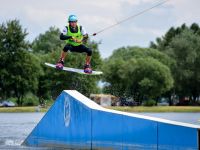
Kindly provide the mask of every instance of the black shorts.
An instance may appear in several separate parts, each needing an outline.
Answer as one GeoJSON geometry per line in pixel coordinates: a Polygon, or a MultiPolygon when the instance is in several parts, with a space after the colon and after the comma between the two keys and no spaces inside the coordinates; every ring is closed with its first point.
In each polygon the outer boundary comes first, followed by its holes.
{"type": "Polygon", "coordinates": [[[68,50],[72,52],[76,52],[83,53],[83,52],[87,53],[88,56],[91,56],[92,54],[92,50],[89,48],[83,45],[82,44],[78,46],[73,46],[68,44],[66,45],[65,46],[63,50],[65,52],[69,51],[68,50]]]}

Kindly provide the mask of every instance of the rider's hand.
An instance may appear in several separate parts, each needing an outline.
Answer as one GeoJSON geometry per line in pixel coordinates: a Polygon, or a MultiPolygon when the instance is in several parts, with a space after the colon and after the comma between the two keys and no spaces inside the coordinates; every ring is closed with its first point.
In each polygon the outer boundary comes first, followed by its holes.
{"type": "Polygon", "coordinates": [[[82,41],[77,39],[73,37],[72,36],[72,40],[77,43],[81,43],[82,41]]]}
{"type": "Polygon", "coordinates": [[[82,42],[85,44],[87,43],[89,36],[88,38],[88,34],[87,34],[83,36],[82,42]]]}

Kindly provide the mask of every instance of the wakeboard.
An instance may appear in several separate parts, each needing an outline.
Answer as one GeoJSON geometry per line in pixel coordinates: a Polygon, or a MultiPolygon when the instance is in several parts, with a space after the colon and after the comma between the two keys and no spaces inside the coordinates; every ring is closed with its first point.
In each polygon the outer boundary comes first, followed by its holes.
{"type": "MultiPolygon", "coordinates": [[[[92,73],[85,73],[83,69],[72,68],[68,67],[63,67],[63,69],[59,69],[57,70],[61,70],[69,72],[72,72],[80,74],[91,75],[100,75],[104,73],[100,71],[92,71],[92,73]]],[[[57,69],[55,64],[45,63],[45,65],[46,65],[53,68],[57,69]]]]}

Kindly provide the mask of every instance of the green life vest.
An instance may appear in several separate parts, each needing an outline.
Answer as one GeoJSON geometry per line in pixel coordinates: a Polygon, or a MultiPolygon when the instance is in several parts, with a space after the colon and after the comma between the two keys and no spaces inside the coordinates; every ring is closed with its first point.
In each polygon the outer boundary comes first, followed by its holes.
{"type": "MultiPolygon", "coordinates": [[[[70,31],[70,27],[68,25],[67,28],[67,34],[65,35],[70,36],[71,36],[79,40],[82,40],[83,39],[83,35],[82,35],[80,26],[78,24],[78,32],[77,33],[73,33],[70,31]]],[[[69,40],[66,40],[66,43],[71,45],[74,46],[78,46],[82,44],[82,42],[80,43],[75,42],[71,39],[67,39],[69,40]]]]}

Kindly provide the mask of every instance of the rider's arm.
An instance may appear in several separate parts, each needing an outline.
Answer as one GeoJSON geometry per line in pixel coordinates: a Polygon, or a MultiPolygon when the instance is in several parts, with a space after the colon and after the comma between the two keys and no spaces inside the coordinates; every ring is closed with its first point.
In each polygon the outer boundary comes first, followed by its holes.
{"type": "Polygon", "coordinates": [[[62,32],[60,35],[60,40],[67,40],[72,38],[72,36],[68,36],[63,34],[62,32]]]}
{"type": "Polygon", "coordinates": [[[61,34],[60,35],[60,40],[67,40],[73,37],[65,35],[67,34],[67,27],[64,27],[64,28],[61,34]]]}

